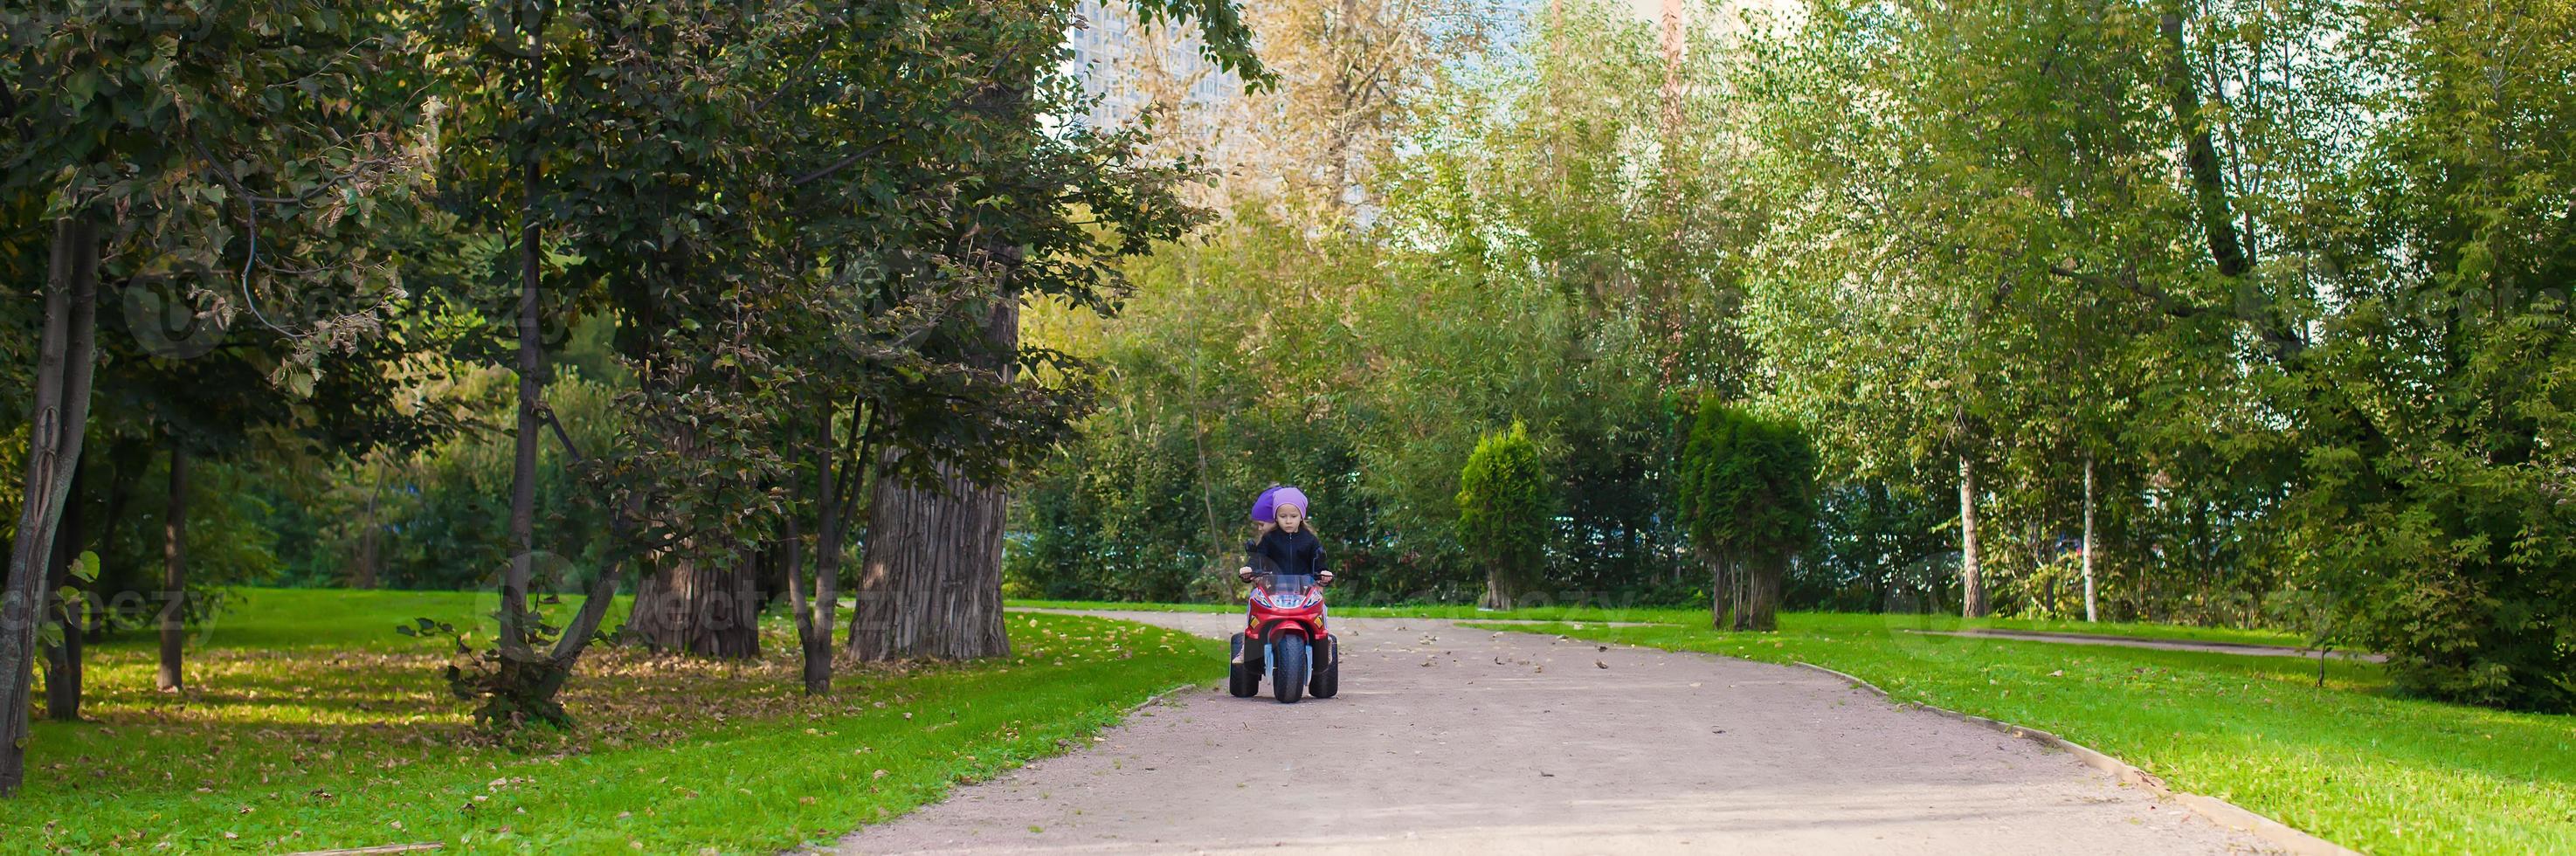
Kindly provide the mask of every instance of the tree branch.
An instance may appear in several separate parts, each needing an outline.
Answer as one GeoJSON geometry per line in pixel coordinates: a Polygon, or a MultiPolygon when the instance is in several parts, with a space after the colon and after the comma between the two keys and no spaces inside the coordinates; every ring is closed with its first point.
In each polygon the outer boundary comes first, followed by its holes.
{"type": "Polygon", "coordinates": [[[2192,318],[2202,313],[2206,308],[2184,302],[2157,286],[2144,282],[2138,277],[2133,264],[2124,264],[2117,277],[2081,272],[2070,265],[2054,265],[2048,268],[2048,274],[2104,288],[2125,290],[2154,304],[2157,310],[2175,318],[2192,318]]]}
{"type": "Polygon", "coordinates": [[[889,145],[888,141],[881,141],[865,147],[836,162],[791,180],[791,186],[801,186],[831,175],[881,151],[889,145]]]}

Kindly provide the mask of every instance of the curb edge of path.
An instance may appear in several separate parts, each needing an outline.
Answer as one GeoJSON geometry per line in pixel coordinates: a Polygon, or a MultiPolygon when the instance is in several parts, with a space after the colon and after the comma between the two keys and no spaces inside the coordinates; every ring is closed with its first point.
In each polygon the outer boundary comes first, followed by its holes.
{"type": "MultiPolygon", "coordinates": [[[[1901,705],[1910,706],[2067,751],[2089,766],[2113,775],[2120,782],[2142,786],[2161,798],[2176,802],[2222,826],[2253,834],[2298,856],[2360,856],[2357,852],[2218,798],[2173,789],[2153,774],[2117,758],[2048,732],[1917,702],[1895,702],[1901,705]]],[[[1867,681],[1833,669],[1797,660],[1796,665],[1835,676],[1891,702],[1895,701],[1886,691],[1867,681]]]]}

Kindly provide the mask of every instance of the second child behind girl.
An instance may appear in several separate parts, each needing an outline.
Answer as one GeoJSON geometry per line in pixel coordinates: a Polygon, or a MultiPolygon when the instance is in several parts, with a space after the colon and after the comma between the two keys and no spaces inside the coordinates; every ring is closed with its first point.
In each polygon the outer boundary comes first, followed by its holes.
{"type": "Polygon", "coordinates": [[[1334,577],[1325,567],[1320,542],[1306,522],[1307,497],[1295,487],[1278,487],[1264,492],[1254,511],[1259,533],[1255,540],[1246,544],[1247,565],[1238,569],[1238,576],[1248,581],[1254,574],[1252,563],[1264,563],[1272,572],[1285,575],[1313,575],[1319,584],[1330,584],[1334,577]],[[1269,506],[1268,520],[1259,520],[1264,504],[1269,506]]]}

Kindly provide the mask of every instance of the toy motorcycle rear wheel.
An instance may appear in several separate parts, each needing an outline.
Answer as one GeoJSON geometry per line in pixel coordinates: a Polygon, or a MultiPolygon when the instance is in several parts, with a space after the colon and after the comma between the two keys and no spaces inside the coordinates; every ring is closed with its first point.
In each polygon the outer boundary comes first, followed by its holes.
{"type": "Polygon", "coordinates": [[[1332,698],[1338,694],[1338,639],[1327,638],[1316,643],[1313,658],[1315,662],[1309,693],[1313,698],[1324,699],[1332,698]]]}
{"type": "Polygon", "coordinates": [[[1238,633],[1232,637],[1232,651],[1235,661],[1230,663],[1228,690],[1233,697],[1248,698],[1257,694],[1260,675],[1259,667],[1244,661],[1245,637],[1238,633]]]}

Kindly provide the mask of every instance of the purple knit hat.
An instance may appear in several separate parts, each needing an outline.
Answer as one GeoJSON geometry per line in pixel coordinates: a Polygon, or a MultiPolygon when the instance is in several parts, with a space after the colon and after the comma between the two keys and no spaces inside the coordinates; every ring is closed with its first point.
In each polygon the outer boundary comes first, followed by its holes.
{"type": "Polygon", "coordinates": [[[1251,519],[1256,522],[1275,522],[1276,507],[1282,504],[1295,506],[1304,511],[1312,512],[1307,498],[1297,487],[1274,485],[1263,491],[1257,499],[1251,511],[1251,519]]]}

